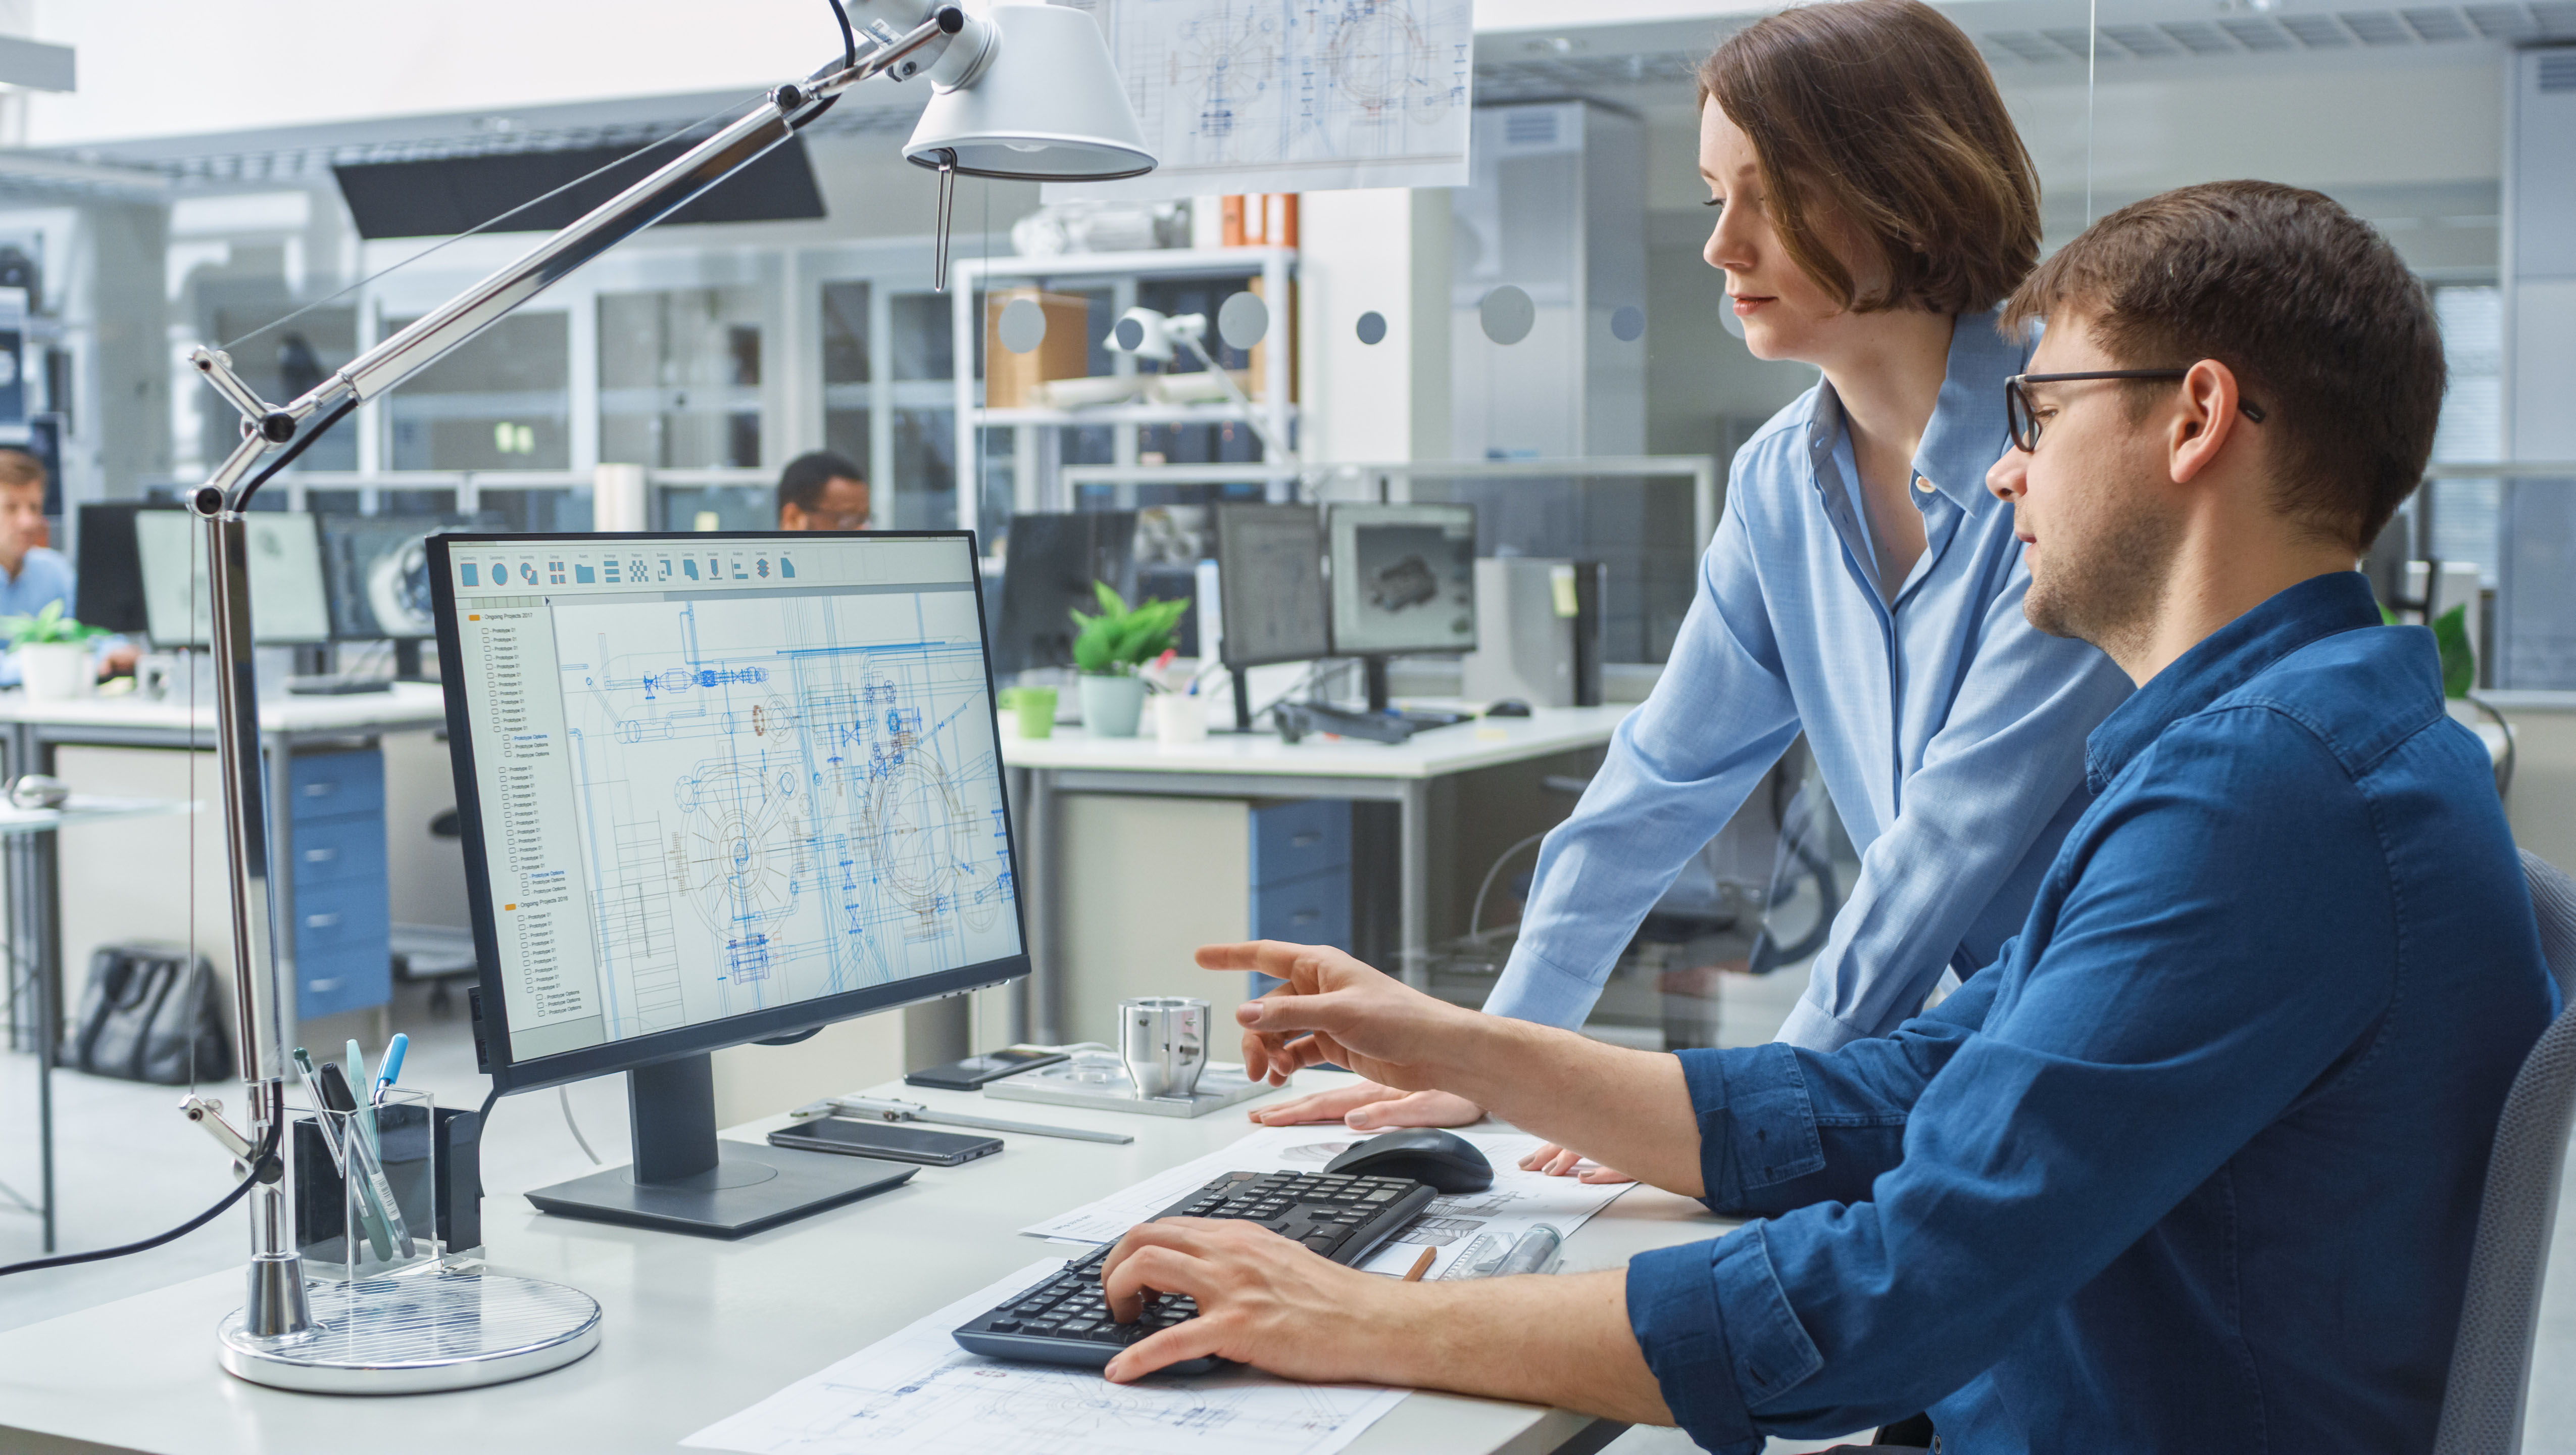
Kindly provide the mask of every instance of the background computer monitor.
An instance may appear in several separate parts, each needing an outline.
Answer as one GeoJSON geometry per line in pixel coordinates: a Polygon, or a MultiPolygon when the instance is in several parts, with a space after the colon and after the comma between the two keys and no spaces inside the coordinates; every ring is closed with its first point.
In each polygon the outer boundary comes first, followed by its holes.
{"type": "Polygon", "coordinates": [[[1075,626],[1068,613],[1076,608],[1092,614],[1100,610],[1093,583],[1105,580],[1131,603],[1136,599],[1136,572],[1133,549],[1138,514],[1132,510],[1015,514],[1011,522],[1004,568],[1000,617],[992,643],[993,670],[999,678],[1030,669],[1069,667],[1075,626]]]}
{"type": "Polygon", "coordinates": [[[154,509],[184,517],[184,512],[172,506],[153,506],[135,502],[82,504],[78,509],[75,531],[76,598],[69,609],[79,620],[112,632],[140,634],[148,629],[141,564],[138,553],[135,519],[139,513],[154,509]]]}
{"type": "Polygon", "coordinates": [[[529,1194],[548,1211],[723,1236],[752,1232],[885,1186],[885,1163],[716,1142],[709,1051],[1000,982],[1028,973],[974,554],[967,532],[870,534],[440,535],[429,539],[434,604],[473,925],[482,969],[477,1032],[494,1085],[505,1093],[628,1071],[636,1164],[529,1194]]]}
{"type": "Polygon", "coordinates": [[[1330,654],[1321,513],[1315,506],[1222,503],[1216,510],[1222,660],[1231,670],[1260,665],[1316,659],[1330,654]]]}
{"type": "Polygon", "coordinates": [[[1335,503],[1326,512],[1327,553],[1331,582],[1332,655],[1362,657],[1366,666],[1368,705],[1375,710],[1388,705],[1386,658],[1398,654],[1470,652],[1477,647],[1474,507],[1466,504],[1401,504],[1335,503]]]}
{"type": "MultiPolygon", "coordinates": [[[[245,517],[254,638],[261,645],[316,644],[331,638],[331,624],[315,519],[310,513],[252,512],[245,517]]],[[[133,519],[145,607],[146,629],[157,646],[205,646],[210,638],[210,604],[201,524],[187,511],[144,510],[133,519]]]]}
{"type": "Polygon", "coordinates": [[[456,514],[320,517],[319,531],[332,635],[343,641],[426,640],[435,636],[426,537],[436,533],[499,523],[456,514]]]}
{"type": "Polygon", "coordinates": [[[1474,578],[1476,533],[1472,504],[1336,504],[1328,508],[1326,522],[1331,579],[1332,654],[1341,656],[1465,652],[1477,647],[1474,578]]]}

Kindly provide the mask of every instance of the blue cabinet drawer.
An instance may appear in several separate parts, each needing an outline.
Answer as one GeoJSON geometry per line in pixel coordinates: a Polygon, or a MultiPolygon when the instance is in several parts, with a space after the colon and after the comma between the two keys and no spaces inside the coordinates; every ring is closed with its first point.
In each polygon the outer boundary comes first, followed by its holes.
{"type": "Polygon", "coordinates": [[[1316,799],[1257,804],[1250,810],[1250,882],[1255,888],[1303,879],[1329,869],[1346,868],[1350,859],[1350,803],[1339,799],[1316,799]]]}
{"type": "Polygon", "coordinates": [[[293,931],[297,961],[365,949],[381,956],[389,956],[390,914],[381,888],[366,894],[300,894],[295,901],[293,931]]]}
{"type": "Polygon", "coordinates": [[[380,818],[385,799],[382,755],[375,749],[297,755],[290,759],[289,807],[294,820],[366,814],[380,818]]]}
{"type": "Polygon", "coordinates": [[[384,821],[376,815],[295,823],[288,838],[288,876],[299,904],[308,900],[315,889],[353,881],[370,882],[383,887],[387,869],[387,850],[384,821]]]}
{"type": "Polygon", "coordinates": [[[1256,885],[1251,892],[1251,919],[1255,938],[1348,948],[1350,937],[1350,877],[1346,866],[1286,882],[1256,885]]]}
{"type": "Polygon", "coordinates": [[[385,1004],[391,997],[390,959],[382,953],[345,952],[317,957],[298,956],[296,963],[297,986],[296,1013],[301,1020],[385,1004]]]}

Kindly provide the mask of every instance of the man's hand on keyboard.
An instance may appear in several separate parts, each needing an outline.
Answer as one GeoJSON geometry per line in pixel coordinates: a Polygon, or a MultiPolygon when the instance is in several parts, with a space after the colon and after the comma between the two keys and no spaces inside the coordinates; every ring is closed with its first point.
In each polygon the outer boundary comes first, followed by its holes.
{"type": "Polygon", "coordinates": [[[1483,1110],[1464,1098],[1442,1091],[1405,1092],[1372,1082],[1322,1091],[1248,1112],[1249,1120],[1272,1127],[1337,1121],[1355,1130],[1377,1130],[1394,1127],[1449,1127],[1469,1125],[1483,1118],[1483,1110]]]}
{"type": "Polygon", "coordinates": [[[1185,1296],[1195,1301],[1198,1313],[1120,1351],[1103,1371],[1113,1382],[1129,1382],[1170,1364],[1213,1355],[1300,1380],[1328,1381],[1369,1378],[1380,1362],[1365,1338],[1348,1337],[1353,1329],[1375,1323],[1366,1315],[1396,1282],[1339,1265],[1258,1224],[1237,1220],[1166,1218],[1137,1225],[1122,1238],[1102,1269],[1112,1316],[1122,1323],[1135,1322],[1151,1294],[1185,1296]]]}

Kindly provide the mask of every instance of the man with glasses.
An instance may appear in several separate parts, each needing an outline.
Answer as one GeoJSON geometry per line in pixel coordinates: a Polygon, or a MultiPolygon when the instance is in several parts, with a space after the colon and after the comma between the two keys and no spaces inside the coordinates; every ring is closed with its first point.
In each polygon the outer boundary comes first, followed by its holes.
{"type": "Polygon", "coordinates": [[[859,466],[844,457],[830,451],[816,451],[794,458],[782,473],[777,492],[777,529],[784,531],[863,531],[870,526],[870,489],[859,466]]]}
{"type": "Polygon", "coordinates": [[[1782,1044],[1655,1056],[1437,1002],[1333,950],[1266,943],[1202,949],[1208,969],[1262,969],[1291,983],[1238,1011],[1253,1075],[1331,1060],[1394,1088],[1437,1088],[1749,1223],[1719,1239],[1641,1254],[1623,1270],[1422,1286],[1370,1278],[1247,1224],[1175,1219],[1131,1230],[1106,1266],[1112,1306],[1132,1319],[1145,1289],[1193,1296],[1200,1316],[1134,1341],[1108,1367],[1117,1380],[1210,1352],[1294,1376],[1445,1388],[1682,1427],[1709,1450],[1754,1455],[1768,1435],[1829,1436],[1928,1408],[1938,1450],[1993,1452],[2427,1450],[2433,1442],[2492,1137],[2513,1074],[2553,1011],[2530,905],[2482,745],[2446,715],[2431,634],[2383,626],[2356,561],[2421,477],[2445,381],[2438,332],[2423,290],[2380,236],[2321,194],[2244,181],[2184,188],[2112,213],[2041,266],[2005,309],[2006,326],[2049,325],[2013,395],[2014,445],[1987,475],[2028,551],[2030,622],[2100,646],[2138,686],[2087,740],[2093,803],[2062,844],[2018,938],[1936,1010],[1826,1054],[1782,1044]]]}

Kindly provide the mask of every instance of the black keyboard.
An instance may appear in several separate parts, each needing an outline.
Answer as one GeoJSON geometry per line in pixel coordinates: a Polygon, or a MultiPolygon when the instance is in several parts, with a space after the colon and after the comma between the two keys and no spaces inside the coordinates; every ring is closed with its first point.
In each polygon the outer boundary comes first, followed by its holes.
{"type": "MultiPolygon", "coordinates": [[[[1245,1219],[1257,1222],[1343,1265],[1358,1265],[1413,1221],[1437,1194],[1429,1186],[1409,1179],[1316,1173],[1235,1173],[1220,1177],[1157,1215],[1245,1219]]],[[[1150,1295],[1137,1322],[1122,1325],[1111,1319],[1101,1281],[1101,1268],[1114,1244],[1102,1247],[952,1332],[957,1343],[972,1352],[1002,1358],[1094,1367],[1103,1366],[1122,1348],[1196,1314],[1192,1299],[1171,1295],[1150,1295]]],[[[1211,1356],[1169,1365],[1167,1373],[1201,1374],[1224,1362],[1211,1356]]]]}

